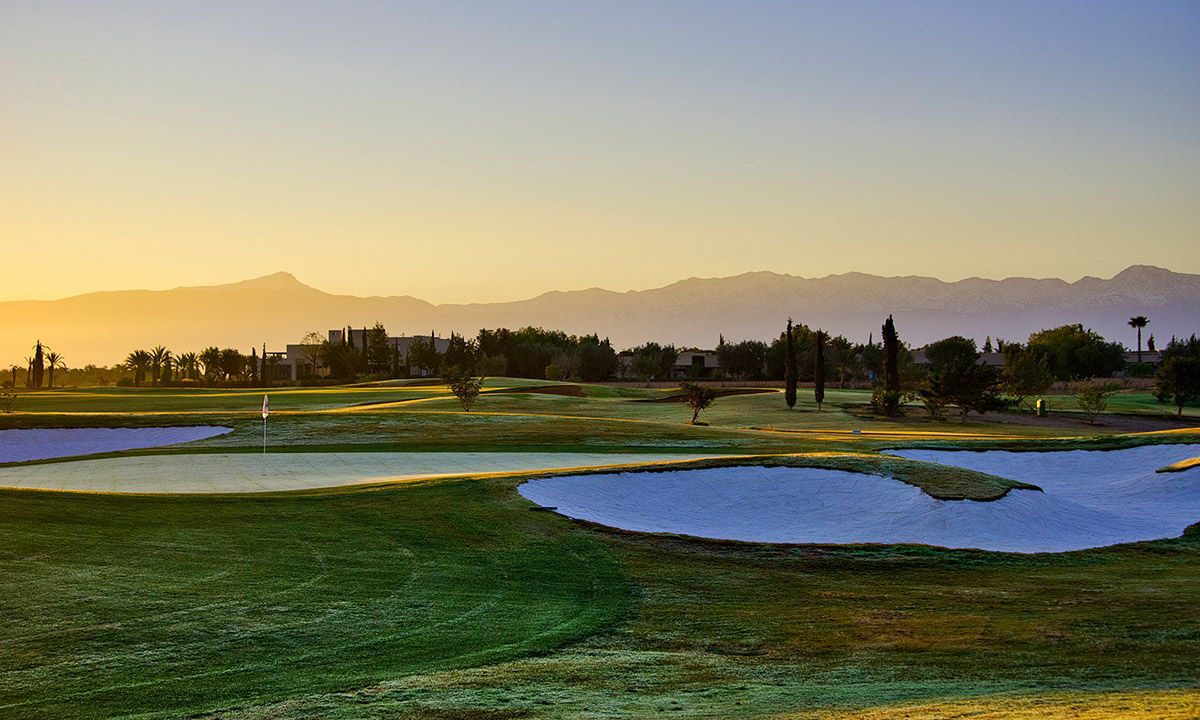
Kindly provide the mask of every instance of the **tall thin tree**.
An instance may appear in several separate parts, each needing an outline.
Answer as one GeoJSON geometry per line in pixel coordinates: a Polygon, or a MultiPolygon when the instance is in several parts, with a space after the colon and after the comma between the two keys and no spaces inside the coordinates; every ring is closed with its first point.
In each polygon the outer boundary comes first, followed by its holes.
{"type": "Polygon", "coordinates": [[[884,385],[886,414],[894,415],[898,409],[900,394],[900,383],[898,366],[899,348],[898,336],[892,316],[890,314],[882,327],[882,334],[884,349],[884,385]]]}
{"type": "Polygon", "coordinates": [[[798,376],[796,363],[795,342],[792,319],[788,317],[785,345],[786,350],[785,363],[785,401],[789,409],[793,408],[797,399],[797,384],[798,376]]]}
{"type": "Polygon", "coordinates": [[[824,350],[827,334],[822,330],[818,329],[815,335],[814,382],[814,399],[818,407],[818,413],[821,409],[825,394],[825,371],[824,350]]]}
{"type": "Polygon", "coordinates": [[[44,347],[39,339],[36,344],[34,357],[33,357],[31,369],[34,389],[40,388],[42,384],[44,373],[44,347]]]}
{"type": "Polygon", "coordinates": [[[1142,329],[1148,325],[1149,319],[1145,316],[1136,316],[1129,319],[1128,323],[1130,327],[1135,328],[1137,333],[1137,362],[1141,365],[1142,359],[1142,329]]]}

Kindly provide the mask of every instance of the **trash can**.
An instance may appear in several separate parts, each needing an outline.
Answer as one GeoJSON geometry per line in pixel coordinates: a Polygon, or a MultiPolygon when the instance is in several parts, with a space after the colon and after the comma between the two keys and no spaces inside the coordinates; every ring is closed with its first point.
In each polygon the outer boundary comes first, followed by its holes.
{"type": "Polygon", "coordinates": [[[1036,405],[1036,415],[1039,417],[1048,417],[1048,405],[1045,400],[1038,398],[1036,405]]]}

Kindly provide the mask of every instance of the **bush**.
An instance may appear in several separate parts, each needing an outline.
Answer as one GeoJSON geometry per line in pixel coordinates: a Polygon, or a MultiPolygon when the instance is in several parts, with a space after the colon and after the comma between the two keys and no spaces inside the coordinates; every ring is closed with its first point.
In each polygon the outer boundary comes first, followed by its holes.
{"type": "Polygon", "coordinates": [[[1134,363],[1129,365],[1127,371],[1129,377],[1140,378],[1149,378],[1154,376],[1155,372],[1153,367],[1147,363],[1134,363]]]}
{"type": "Polygon", "coordinates": [[[2,392],[0,392],[0,412],[7,414],[13,412],[16,406],[17,396],[16,392],[10,389],[6,389],[2,392]]]}
{"type": "Polygon", "coordinates": [[[557,365],[552,363],[546,366],[544,374],[546,380],[557,381],[562,380],[563,376],[562,369],[557,365]]]}
{"type": "Polygon", "coordinates": [[[118,387],[134,387],[135,384],[132,378],[126,377],[122,377],[117,380],[115,384],[118,387]]]}
{"type": "Polygon", "coordinates": [[[876,413],[888,416],[892,416],[898,414],[902,398],[901,393],[897,391],[889,391],[885,389],[883,385],[877,383],[873,389],[871,404],[873,409],[876,413]]]}
{"type": "Polygon", "coordinates": [[[1095,416],[1107,409],[1107,399],[1117,392],[1119,385],[1113,382],[1097,380],[1090,380],[1070,384],[1070,391],[1075,395],[1076,403],[1081,410],[1087,415],[1089,424],[1095,424],[1095,416]]]}

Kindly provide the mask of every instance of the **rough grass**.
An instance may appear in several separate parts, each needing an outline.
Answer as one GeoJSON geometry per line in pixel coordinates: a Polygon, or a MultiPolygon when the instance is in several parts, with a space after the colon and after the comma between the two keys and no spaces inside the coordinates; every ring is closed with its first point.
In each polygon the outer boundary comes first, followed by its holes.
{"type": "Polygon", "coordinates": [[[1027,696],[999,696],[927,703],[897,705],[849,712],[841,711],[802,712],[776,716],[775,720],[827,720],[832,717],[850,720],[959,720],[966,717],[975,720],[1105,720],[1113,718],[1156,720],[1191,720],[1200,716],[1200,690],[1181,690],[1116,692],[1068,692],[1027,696]]]}

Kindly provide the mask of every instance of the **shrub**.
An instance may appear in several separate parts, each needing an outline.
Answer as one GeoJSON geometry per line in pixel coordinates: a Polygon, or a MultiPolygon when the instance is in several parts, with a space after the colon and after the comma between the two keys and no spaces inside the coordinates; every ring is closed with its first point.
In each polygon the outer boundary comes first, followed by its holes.
{"type": "Polygon", "coordinates": [[[1119,385],[1110,381],[1090,380],[1070,384],[1070,391],[1074,394],[1078,407],[1087,415],[1089,424],[1095,424],[1095,416],[1107,409],[1107,399],[1117,392],[1119,385]]]}

